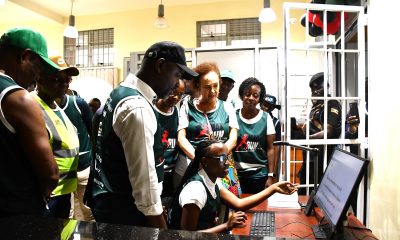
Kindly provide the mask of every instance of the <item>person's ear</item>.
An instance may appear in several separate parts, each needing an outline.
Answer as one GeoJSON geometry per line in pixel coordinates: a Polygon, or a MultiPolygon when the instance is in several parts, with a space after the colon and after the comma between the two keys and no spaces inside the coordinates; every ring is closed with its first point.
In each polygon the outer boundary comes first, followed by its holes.
{"type": "Polygon", "coordinates": [[[202,157],[200,161],[201,165],[205,168],[206,168],[208,164],[207,165],[208,161],[205,157],[202,157]]]}
{"type": "Polygon", "coordinates": [[[22,51],[19,56],[19,62],[22,63],[25,61],[30,61],[32,58],[34,53],[29,49],[26,49],[22,51]]]}
{"type": "Polygon", "coordinates": [[[164,58],[160,58],[156,60],[155,63],[155,69],[157,73],[161,73],[162,72],[164,67],[166,63],[165,59],[164,58]]]}

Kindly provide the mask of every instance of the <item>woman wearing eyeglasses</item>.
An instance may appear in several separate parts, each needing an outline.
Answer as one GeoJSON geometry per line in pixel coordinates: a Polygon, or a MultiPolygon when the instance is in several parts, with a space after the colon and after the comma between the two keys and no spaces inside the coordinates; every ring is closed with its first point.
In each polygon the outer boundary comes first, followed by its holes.
{"type": "Polygon", "coordinates": [[[238,143],[233,152],[234,161],[235,160],[240,183],[243,193],[256,193],[271,185],[277,181],[275,174],[275,151],[273,145],[275,138],[275,129],[271,117],[266,113],[257,107],[261,100],[265,98],[266,92],[264,84],[255,78],[248,78],[241,83],[239,90],[239,95],[243,103],[243,107],[236,112],[239,126],[238,139],[238,143]]]}
{"type": "Polygon", "coordinates": [[[206,139],[215,139],[219,140],[225,144],[228,150],[229,155],[236,144],[238,126],[234,109],[231,104],[219,100],[218,97],[221,81],[219,69],[215,63],[204,62],[193,69],[199,74],[198,79],[195,80],[195,84],[199,91],[200,96],[184,103],[181,107],[178,130],[178,144],[181,150],[175,169],[174,180],[174,189],[176,189],[182,178],[188,165],[194,158],[195,149],[200,142],[206,139]]]}
{"type": "Polygon", "coordinates": [[[231,230],[233,228],[244,227],[247,218],[244,211],[257,205],[276,192],[284,194],[291,194],[297,190],[296,186],[288,182],[279,182],[274,184],[260,192],[246,198],[240,199],[219,184],[217,179],[226,177],[228,165],[227,160],[228,149],[226,145],[215,140],[207,140],[199,143],[195,151],[195,157],[188,167],[175,195],[168,216],[168,223],[170,228],[174,229],[191,230],[200,230],[204,232],[210,232],[217,233],[231,230]],[[217,226],[218,211],[220,203],[224,203],[233,209],[238,210],[229,216],[228,221],[217,226]],[[199,169],[201,163],[201,171],[199,169]]]}

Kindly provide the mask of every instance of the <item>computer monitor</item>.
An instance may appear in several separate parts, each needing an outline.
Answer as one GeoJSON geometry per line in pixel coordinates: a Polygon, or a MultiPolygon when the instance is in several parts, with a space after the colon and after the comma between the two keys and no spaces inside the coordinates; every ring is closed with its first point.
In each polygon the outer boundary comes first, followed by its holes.
{"type": "Polygon", "coordinates": [[[330,162],[325,171],[314,198],[317,205],[323,212],[326,219],[328,220],[329,226],[328,228],[323,228],[327,238],[329,238],[341,232],[343,228],[343,222],[350,204],[349,200],[353,191],[358,188],[360,182],[367,168],[369,161],[360,157],[338,148],[336,148],[332,155],[330,162]]]}

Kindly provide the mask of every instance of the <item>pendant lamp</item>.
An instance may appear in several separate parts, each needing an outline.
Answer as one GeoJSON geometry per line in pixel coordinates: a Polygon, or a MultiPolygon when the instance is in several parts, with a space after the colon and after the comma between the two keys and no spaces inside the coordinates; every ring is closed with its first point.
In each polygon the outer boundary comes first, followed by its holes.
{"type": "Polygon", "coordinates": [[[78,31],[76,27],[75,26],[75,16],[73,15],[72,14],[74,0],[71,0],[71,10],[69,18],[69,26],[66,27],[64,31],[64,36],[68,38],[78,38],[78,31]]]}
{"type": "Polygon", "coordinates": [[[270,0],[264,0],[264,7],[261,11],[259,15],[259,22],[268,23],[268,22],[272,22],[276,21],[277,18],[275,13],[273,9],[271,8],[270,7],[270,0]]]}
{"type": "Polygon", "coordinates": [[[162,4],[162,0],[161,1],[161,2],[158,6],[158,16],[154,22],[154,26],[159,29],[163,29],[168,27],[167,21],[166,20],[164,16],[164,5],[162,4]]]}

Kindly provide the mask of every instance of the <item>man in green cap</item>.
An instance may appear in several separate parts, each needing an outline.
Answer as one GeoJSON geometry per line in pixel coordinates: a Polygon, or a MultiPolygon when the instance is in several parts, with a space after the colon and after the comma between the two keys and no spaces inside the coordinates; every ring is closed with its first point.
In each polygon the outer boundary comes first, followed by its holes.
{"type": "Polygon", "coordinates": [[[0,39],[0,154],[0,217],[4,217],[16,215],[43,215],[46,210],[46,200],[58,183],[58,169],[51,150],[49,143],[44,120],[40,108],[36,102],[25,89],[34,84],[41,71],[52,72],[58,71],[58,67],[48,59],[46,41],[40,33],[26,28],[14,28],[3,34],[0,39]]]}

